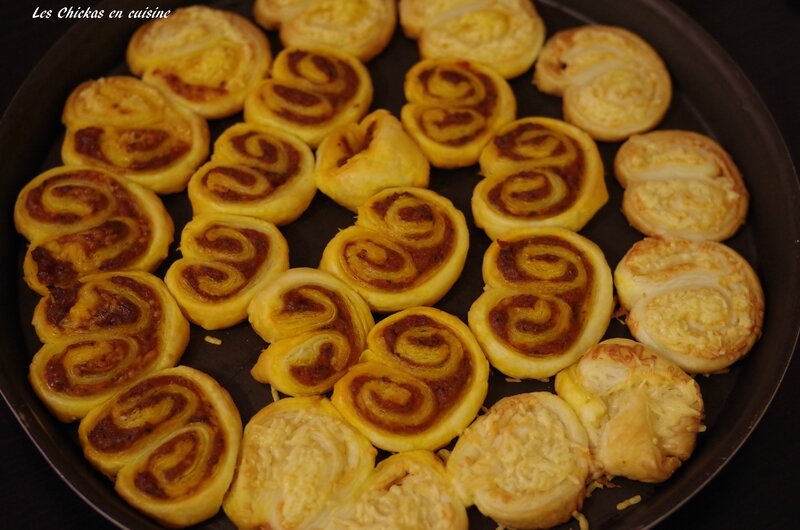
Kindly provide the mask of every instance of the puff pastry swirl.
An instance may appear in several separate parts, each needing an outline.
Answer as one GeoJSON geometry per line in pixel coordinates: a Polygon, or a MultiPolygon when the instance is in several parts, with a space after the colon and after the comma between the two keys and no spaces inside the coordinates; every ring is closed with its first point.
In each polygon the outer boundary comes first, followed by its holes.
{"type": "Polygon", "coordinates": [[[694,373],[709,373],[723,370],[748,353],[761,334],[764,310],[764,296],[758,277],[746,260],[731,248],[713,241],[693,241],[676,238],[649,237],[636,243],[621,260],[613,274],[620,302],[627,311],[626,323],[636,339],[674,362],[686,371],[694,373]]]}
{"type": "Polygon", "coordinates": [[[430,167],[428,160],[414,141],[404,130],[400,122],[388,111],[380,109],[369,114],[359,123],[350,123],[334,131],[324,139],[318,147],[314,179],[319,189],[339,204],[354,211],[370,197],[386,188],[402,186],[428,187],[430,167]]]}
{"type": "Polygon", "coordinates": [[[433,166],[444,168],[465,167],[476,163],[481,151],[498,128],[515,118],[516,102],[513,91],[505,80],[490,68],[462,59],[439,58],[423,60],[416,64],[407,72],[404,83],[404,91],[408,103],[401,108],[401,120],[406,130],[419,145],[433,166]]]}
{"type": "Polygon", "coordinates": [[[619,27],[596,25],[587,25],[558,32],[545,43],[537,62],[533,81],[542,92],[563,97],[564,119],[584,130],[597,140],[610,141],[622,140],[634,134],[652,129],[661,121],[670,104],[672,93],[670,76],[660,56],[648,43],[632,32],[619,27]]]}
{"type": "Polygon", "coordinates": [[[358,59],[342,51],[332,48],[312,48],[290,47],[281,51],[275,59],[270,78],[260,83],[248,96],[245,102],[244,113],[245,121],[280,128],[292,133],[312,147],[317,147],[324,137],[333,130],[347,123],[360,120],[367,112],[373,98],[373,87],[369,72],[358,59]]]}
{"type": "Polygon", "coordinates": [[[196,171],[189,182],[188,193],[194,214],[213,213],[244,215],[258,218],[279,225],[287,224],[295,220],[307,209],[317,191],[313,179],[314,156],[307,145],[294,136],[278,129],[247,123],[237,123],[224,131],[216,140],[211,160],[196,171]]]}
{"type": "Polygon", "coordinates": [[[576,127],[559,120],[542,117],[530,117],[515,121],[501,128],[480,154],[481,172],[485,178],[475,188],[471,203],[476,226],[483,228],[492,240],[515,228],[543,226],[559,226],[578,232],[609,199],[605,183],[603,163],[596,145],[591,137],[576,127]]]}
{"type": "Polygon", "coordinates": [[[581,508],[591,463],[587,435],[578,418],[565,401],[548,392],[536,392],[503,398],[492,406],[486,414],[478,417],[459,438],[447,463],[447,471],[454,482],[456,490],[466,506],[475,505],[480,511],[502,525],[513,528],[528,529],[550,528],[568,520],[573,512],[581,508]]]}
{"type": "Polygon", "coordinates": [[[226,328],[238,323],[247,316],[247,307],[256,292],[287,269],[289,265],[288,246],[282,235],[273,224],[251,217],[214,214],[197,215],[184,227],[181,237],[180,249],[183,257],[172,263],[165,276],[165,282],[191,321],[208,330],[226,328]]]}
{"type": "Polygon", "coordinates": [[[407,36],[419,39],[420,55],[424,58],[457,57],[481,63],[492,68],[505,78],[513,78],[528,70],[540,52],[545,35],[545,25],[530,0],[400,0],[399,7],[401,24],[407,36]]]}
{"type": "Polygon", "coordinates": [[[588,239],[562,228],[548,227],[509,232],[492,243],[484,256],[483,275],[486,286],[484,293],[473,303],[468,314],[469,324],[493,366],[508,376],[519,378],[547,378],[574,362],[586,349],[599,341],[607,330],[613,308],[613,285],[610,269],[600,248],[588,239]]]}
{"type": "Polygon", "coordinates": [[[168,93],[198,114],[207,118],[220,118],[234,114],[242,109],[245,97],[267,74],[272,58],[268,41],[259,28],[243,17],[231,12],[196,5],[175,10],[167,18],[154,20],[143,25],[133,35],[128,45],[126,57],[130,70],[145,81],[168,93]]]}
{"type": "Polygon", "coordinates": [[[556,391],[576,412],[588,434],[595,475],[620,476],[647,482],[660,482],[666,480],[692,454],[703,413],[703,402],[699,385],[676,365],[639,343],[626,339],[609,339],[589,349],[579,361],[558,374],[555,383],[556,391]]]}
{"type": "Polygon", "coordinates": [[[262,352],[251,373],[258,382],[268,383],[283,393],[295,396],[320,394],[328,392],[349,367],[355,363],[366,346],[366,337],[375,322],[366,303],[355,291],[337,278],[323,271],[307,268],[292,269],[276,278],[255,296],[248,308],[250,322],[258,335],[271,344],[262,352]]]}
{"type": "Polygon", "coordinates": [[[446,444],[461,432],[477,414],[486,396],[488,385],[488,364],[480,347],[467,326],[457,318],[434,308],[418,307],[396,313],[379,322],[369,333],[365,350],[359,363],[350,368],[334,387],[332,401],[343,416],[378,447],[393,452],[417,449],[436,449],[446,444]]]}
{"type": "Polygon", "coordinates": [[[276,0],[256,0],[253,9],[254,16],[257,22],[266,29],[280,29],[280,39],[285,47],[331,47],[339,49],[356,57],[362,61],[368,61],[383,50],[393,35],[397,18],[395,0],[302,0],[298,1],[276,0]]]}
{"type": "Polygon", "coordinates": [[[72,421],[83,417],[92,409],[107,400],[123,386],[152,372],[176,365],[189,340],[189,325],[164,284],[155,276],[142,272],[117,272],[87,275],[68,288],[55,288],[36,305],[33,317],[33,325],[43,345],[32,358],[28,377],[36,394],[61,421],[72,421]]]}
{"type": "Polygon", "coordinates": [[[728,153],[711,138],[694,132],[677,130],[664,130],[633,136],[620,147],[615,159],[614,166],[617,179],[625,188],[621,210],[635,228],[648,235],[662,235],[697,240],[723,240],[734,234],[744,221],[748,210],[749,195],[739,171],[728,153]]]}
{"type": "Polygon", "coordinates": [[[80,423],[78,435],[86,457],[96,468],[115,480],[115,489],[128,503],[166,526],[185,527],[208,519],[218,512],[233,476],[242,433],[242,425],[238,411],[227,391],[208,375],[186,365],[155,372],[120,391],[109,401],[91,411],[80,423]]]}
{"type": "Polygon", "coordinates": [[[209,130],[205,120],[188,109],[170,100],[159,90],[133,77],[115,76],[84,82],[72,91],[65,104],[62,120],[67,129],[60,154],[66,165],[88,165],[116,172],[158,193],[171,193],[183,190],[192,173],[207,157],[209,149],[209,130]]]}
{"type": "Polygon", "coordinates": [[[239,529],[269,528],[275,530],[330,528],[329,515],[340,505],[349,501],[372,473],[376,451],[367,439],[346,422],[326,398],[322,397],[284,398],[263,408],[249,421],[244,430],[238,471],[223,505],[226,514],[239,529]]]}
{"type": "Polygon", "coordinates": [[[15,203],[14,218],[16,229],[31,242],[26,254],[23,266],[25,282],[36,292],[45,295],[51,287],[70,287],[82,275],[95,272],[123,270],[154,270],[167,255],[173,236],[173,223],[162,202],[154,193],[132,182],[102,170],[86,167],[63,166],[48,170],[31,180],[21,191],[15,203]]]}
{"type": "Polygon", "coordinates": [[[469,244],[469,234],[463,214],[455,208],[449,200],[427,189],[402,187],[387,189],[375,195],[359,208],[356,224],[337,233],[323,251],[320,268],[330,272],[355,289],[375,311],[390,312],[418,305],[431,305],[438,301],[454,284],[463,268],[469,244]]]}

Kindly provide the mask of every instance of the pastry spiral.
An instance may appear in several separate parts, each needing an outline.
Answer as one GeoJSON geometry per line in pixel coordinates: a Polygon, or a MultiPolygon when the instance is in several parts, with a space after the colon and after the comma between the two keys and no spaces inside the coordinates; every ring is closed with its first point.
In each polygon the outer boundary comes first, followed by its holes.
{"type": "Polygon", "coordinates": [[[256,0],[253,11],[256,22],[267,29],[280,29],[280,39],[285,47],[330,47],[339,49],[358,58],[362,61],[368,61],[383,50],[390,40],[394,32],[396,24],[396,4],[394,0],[304,0],[288,2],[284,0],[256,0]]]}
{"type": "Polygon", "coordinates": [[[748,353],[761,334],[764,310],[764,295],[758,278],[752,268],[742,256],[723,244],[711,241],[693,241],[676,238],[649,237],[634,244],[617,266],[614,277],[620,303],[627,311],[626,323],[636,339],[674,362],[686,371],[693,373],[710,373],[723,370],[748,353]]]}
{"type": "Polygon", "coordinates": [[[244,108],[244,117],[247,122],[280,128],[294,134],[312,147],[317,147],[324,137],[339,126],[361,119],[367,112],[373,98],[373,88],[369,72],[364,65],[353,56],[332,48],[292,48],[282,50],[276,58],[272,69],[271,78],[260,83],[247,97],[244,108]]]}
{"type": "Polygon", "coordinates": [[[366,335],[375,323],[368,306],[357,293],[337,278],[323,271],[307,268],[297,268],[280,275],[255,296],[248,309],[249,319],[256,333],[271,344],[262,352],[251,373],[257,381],[269,384],[283,393],[295,396],[322,394],[331,390],[334,384],[350,366],[355,363],[366,346],[366,335]]]}
{"type": "Polygon", "coordinates": [[[401,26],[407,36],[419,39],[420,55],[425,58],[458,57],[481,63],[492,68],[505,78],[514,78],[529,69],[540,52],[545,36],[544,24],[530,0],[401,0],[399,4],[401,26]]]}
{"type": "Polygon", "coordinates": [[[238,123],[225,130],[216,141],[211,161],[202,166],[190,179],[188,193],[194,214],[215,213],[245,215],[258,218],[279,225],[285,225],[295,220],[307,209],[317,191],[313,179],[314,155],[307,145],[292,135],[276,129],[247,123],[238,123]]]}
{"type": "Polygon", "coordinates": [[[289,530],[301,528],[325,528],[330,512],[351,498],[373,471],[376,450],[362,435],[346,422],[325,397],[302,397],[282,399],[263,408],[249,421],[244,430],[238,471],[223,505],[226,514],[239,529],[269,528],[273,530],[289,530]]]}
{"type": "Polygon", "coordinates": [[[118,173],[158,193],[171,193],[184,190],[192,172],[207,158],[209,147],[209,131],[206,121],[181,105],[171,101],[159,90],[133,77],[115,76],[84,82],[71,92],[65,105],[62,120],[67,129],[60,154],[66,165],[86,165],[118,173]]]}
{"type": "Polygon", "coordinates": [[[174,262],[166,272],[165,282],[177,301],[191,321],[208,330],[226,328],[238,323],[247,316],[247,307],[254,295],[289,267],[288,246],[282,235],[273,224],[250,217],[215,214],[196,215],[184,228],[181,237],[180,249],[183,257],[174,262]]]}
{"type": "Polygon", "coordinates": [[[493,242],[486,252],[483,263],[483,275],[486,285],[484,293],[473,303],[468,314],[469,325],[486,353],[492,365],[508,376],[518,378],[547,378],[573,363],[586,349],[599,341],[607,330],[613,308],[613,286],[611,272],[600,248],[589,240],[571,231],[554,226],[510,232],[493,242]]]}
{"type": "Polygon", "coordinates": [[[242,110],[245,97],[267,74],[272,57],[268,41],[259,28],[246,19],[234,13],[198,5],[174,10],[168,18],[156,19],[141,26],[133,35],[128,45],[126,58],[130,70],[147,82],[170,94],[196,113],[207,118],[219,118],[231,115],[242,110]]]}
{"type": "Polygon", "coordinates": [[[488,387],[488,364],[480,347],[467,326],[457,318],[434,308],[418,307],[395,313],[375,325],[368,335],[367,346],[359,363],[350,368],[334,387],[332,401],[343,416],[378,447],[393,452],[417,449],[436,449],[446,444],[469,424],[482,406],[488,387]]]}
{"type": "Polygon", "coordinates": [[[485,178],[476,186],[472,198],[472,209],[476,226],[484,229],[493,240],[512,229],[542,226],[559,226],[578,232],[609,199],[605,183],[603,163],[596,145],[590,136],[579,129],[560,120],[541,117],[532,117],[515,121],[501,128],[482,152],[480,158],[481,172],[485,178]]]}
{"type": "Polygon", "coordinates": [[[29,379],[36,394],[61,421],[72,421],[83,417],[92,409],[107,400],[122,387],[139,378],[160,369],[175,366],[189,340],[189,325],[164,284],[156,277],[144,272],[117,272],[85,276],[70,287],[54,289],[36,305],[32,323],[43,346],[33,357],[29,372],[29,379]]]}
{"type": "Polygon", "coordinates": [[[465,530],[469,527],[466,511],[458,498],[442,464],[433,453],[426,451],[410,451],[390,456],[379,463],[366,483],[353,498],[332,513],[324,528],[340,530],[351,529],[388,529],[465,530]]]}
{"type": "Polygon", "coordinates": [[[699,385],[676,365],[641,344],[625,339],[610,339],[590,348],[580,360],[556,375],[555,390],[576,412],[588,434],[595,475],[622,476],[630,479],[648,482],[660,482],[668,479],[673,473],[692,453],[703,414],[703,402],[699,385]]]}
{"type": "Polygon", "coordinates": [[[374,311],[390,312],[418,305],[431,305],[437,302],[453,285],[462,271],[469,244],[469,234],[463,214],[455,208],[449,200],[430,190],[404,187],[387,189],[375,195],[359,208],[356,224],[337,233],[323,251],[320,268],[334,274],[358,292],[374,311]]]}
{"type": "Polygon", "coordinates": [[[562,399],[548,392],[537,392],[506,397],[493,405],[486,414],[478,417],[459,438],[447,462],[447,470],[463,503],[468,506],[475,504],[482,513],[502,525],[522,529],[550,528],[568,520],[573,512],[581,508],[591,461],[586,432],[574,412],[562,399]]]}
{"type": "Polygon", "coordinates": [[[538,60],[533,79],[537,87],[543,92],[563,97],[564,119],[584,130],[597,140],[610,141],[622,140],[634,134],[652,129],[661,121],[670,104],[672,92],[670,76],[661,58],[653,48],[637,35],[623,28],[597,25],[588,25],[558,32],[545,43],[538,60]]]}
{"type": "Polygon", "coordinates": [[[339,204],[354,211],[373,195],[387,188],[401,186],[428,187],[430,167],[428,160],[417,145],[403,129],[401,123],[388,111],[380,109],[368,115],[359,123],[350,123],[334,131],[323,140],[318,149],[314,179],[319,189],[339,204]]]}
{"type": "Polygon", "coordinates": [[[465,167],[476,163],[481,151],[498,128],[516,117],[516,101],[512,90],[504,79],[488,67],[460,59],[427,59],[416,64],[407,72],[404,84],[405,95],[408,103],[401,108],[401,119],[404,126],[434,166],[444,168],[465,167]]]}
{"type": "Polygon", "coordinates": [[[16,229],[31,242],[23,264],[25,282],[36,292],[45,295],[51,287],[70,287],[83,275],[95,272],[125,270],[154,270],[167,255],[173,236],[173,223],[160,199],[152,192],[134,183],[101,170],[87,167],[62,166],[44,172],[33,179],[22,189],[15,204],[14,217],[16,229]]]}
{"type": "Polygon", "coordinates": [[[233,475],[242,434],[242,426],[239,413],[228,392],[208,375],[186,365],[155,372],[122,390],[104,404],[94,409],[81,421],[78,433],[85,457],[98,469],[115,480],[115,490],[131,505],[166,526],[185,527],[208,519],[218,512],[233,475]]]}
{"type": "Polygon", "coordinates": [[[617,178],[625,188],[621,210],[635,228],[648,235],[661,235],[697,240],[723,240],[734,234],[744,221],[748,210],[749,195],[739,171],[729,155],[711,138],[694,132],[675,130],[664,130],[634,136],[622,145],[617,153],[614,166],[617,178]]]}

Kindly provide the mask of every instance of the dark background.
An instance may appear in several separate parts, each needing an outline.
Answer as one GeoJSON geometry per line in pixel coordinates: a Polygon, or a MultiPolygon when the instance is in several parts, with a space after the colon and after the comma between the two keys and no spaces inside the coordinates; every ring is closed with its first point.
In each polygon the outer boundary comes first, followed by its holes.
{"type": "MultiPolygon", "coordinates": [[[[800,359],[795,358],[773,402],[760,424],[739,452],[705,488],[658,528],[663,529],[725,529],[748,528],[771,529],[797,528],[800,503],[796,498],[797,473],[800,469],[800,430],[795,414],[796,403],[800,402],[800,359]]],[[[745,73],[765,101],[781,131],[795,161],[800,153],[800,2],[783,0],[676,0],[676,4],[698,21],[727,51],[745,73]]],[[[106,528],[111,526],[69,489],[33,446],[4,403],[0,408],[0,456],[3,460],[0,482],[0,526],[11,529],[42,528],[106,528]]],[[[32,20],[33,8],[56,9],[66,6],[87,7],[97,2],[72,3],[68,0],[21,1],[5,3],[0,19],[0,55],[3,65],[0,86],[0,109],[5,110],[18,87],[44,54],[75,21],[56,19],[32,20]]],[[[0,153],[4,158],[14,153],[0,153]]]]}

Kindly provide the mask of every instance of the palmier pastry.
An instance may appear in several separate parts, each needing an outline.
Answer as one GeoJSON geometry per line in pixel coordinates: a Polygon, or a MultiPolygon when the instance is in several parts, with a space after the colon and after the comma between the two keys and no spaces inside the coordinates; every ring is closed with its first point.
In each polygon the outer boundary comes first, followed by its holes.
{"type": "Polygon", "coordinates": [[[573,363],[586,349],[599,341],[607,330],[613,308],[613,285],[610,269],[600,248],[589,240],[571,231],[554,226],[509,232],[492,243],[486,252],[483,263],[483,275],[486,286],[484,293],[474,302],[468,313],[469,324],[494,367],[510,377],[521,378],[547,378],[573,363]]]}
{"type": "Polygon", "coordinates": [[[365,117],[360,123],[350,123],[334,131],[324,139],[317,150],[316,168],[314,177],[317,187],[339,204],[354,211],[370,197],[386,188],[402,186],[428,187],[430,167],[428,160],[414,141],[404,131],[400,122],[388,111],[380,109],[365,117]]]}
{"type": "Polygon", "coordinates": [[[544,24],[530,0],[401,0],[399,4],[401,24],[407,36],[419,39],[420,54],[424,58],[458,57],[481,63],[492,68],[505,78],[516,77],[529,69],[540,52],[545,35],[544,24]]]}
{"type": "Polygon", "coordinates": [[[482,151],[480,158],[481,172],[485,178],[476,186],[472,198],[472,209],[476,225],[484,230],[493,240],[512,229],[542,226],[559,226],[578,232],[608,200],[608,193],[605,185],[603,163],[596,145],[590,136],[579,129],[562,121],[543,117],[523,118],[504,126],[482,151]]]}
{"type": "Polygon", "coordinates": [[[358,292],[374,311],[390,312],[418,305],[431,305],[437,302],[453,285],[462,271],[469,244],[469,235],[464,216],[449,200],[427,189],[402,187],[387,189],[373,196],[359,208],[356,224],[337,233],[323,251],[320,267],[340,278],[358,292]]]}
{"type": "Polygon", "coordinates": [[[33,325],[43,345],[33,358],[30,366],[29,379],[37,395],[61,421],[71,421],[84,417],[90,410],[107,400],[122,387],[147,374],[177,364],[189,340],[189,325],[164,284],[152,274],[137,271],[94,274],[82,277],[71,286],[55,288],[37,304],[33,317],[33,325]]]}
{"type": "Polygon", "coordinates": [[[372,82],[367,68],[353,56],[333,48],[292,48],[283,49],[275,59],[270,79],[263,81],[246,98],[244,112],[245,121],[280,128],[292,133],[311,146],[316,147],[328,133],[343,125],[360,119],[367,113],[373,97],[372,82]]]}
{"type": "Polygon", "coordinates": [[[621,210],[635,228],[648,235],[662,235],[697,240],[722,240],[732,236],[744,221],[748,209],[749,195],[738,169],[728,154],[712,138],[690,131],[671,130],[652,132],[632,137],[619,148],[614,163],[616,177],[625,188],[621,210]]]}
{"type": "Polygon", "coordinates": [[[307,208],[313,199],[316,189],[313,178],[314,157],[309,147],[294,136],[278,129],[247,123],[238,123],[225,130],[216,141],[211,161],[199,168],[189,182],[188,193],[194,213],[225,213],[251,216],[279,225],[288,224],[300,216],[307,208]]]}
{"type": "Polygon", "coordinates": [[[208,375],[186,365],[155,372],[120,391],[110,400],[93,410],[81,421],[78,433],[85,457],[98,469],[115,480],[115,489],[128,503],[166,526],[183,527],[201,522],[217,513],[234,474],[242,432],[240,415],[228,392],[208,375]]]}
{"type": "Polygon", "coordinates": [[[271,345],[262,353],[251,372],[256,380],[269,384],[283,393],[295,396],[320,394],[330,391],[335,383],[351,365],[355,363],[366,346],[366,335],[375,323],[368,306],[358,294],[339,279],[323,271],[309,268],[297,268],[280,275],[255,296],[248,309],[249,318],[255,332],[271,345]]]}
{"type": "Polygon", "coordinates": [[[184,190],[192,172],[207,158],[209,147],[209,131],[205,120],[181,105],[168,99],[161,91],[133,77],[116,76],[83,82],[68,97],[61,119],[67,128],[61,152],[64,163],[68,165],[86,165],[114,171],[158,193],[171,193],[184,190]]]}
{"type": "Polygon", "coordinates": [[[272,57],[268,41],[259,28],[243,17],[230,12],[197,5],[175,10],[166,18],[154,20],[143,25],[135,32],[128,45],[126,58],[130,70],[146,82],[163,90],[197,113],[207,118],[219,118],[231,115],[242,110],[245,97],[267,74],[272,57]]]}
{"type": "Polygon", "coordinates": [[[570,404],[577,414],[588,434],[595,473],[599,475],[621,476],[647,482],[660,482],[666,480],[692,454],[703,413],[703,403],[699,385],[676,365],[639,343],[625,339],[610,339],[590,348],[580,360],[557,375],[555,385],[558,395],[570,404]]]}
{"type": "Polygon", "coordinates": [[[280,39],[285,47],[332,47],[343,51],[356,57],[362,61],[368,61],[383,50],[390,40],[394,32],[396,24],[396,4],[394,0],[304,0],[288,2],[284,0],[256,0],[253,11],[256,21],[266,29],[280,29],[280,39]]]}
{"type": "Polygon", "coordinates": [[[490,68],[463,59],[428,59],[415,64],[406,74],[404,85],[405,95],[408,103],[401,108],[401,119],[404,126],[434,166],[444,168],[465,167],[476,163],[481,151],[498,128],[515,118],[516,102],[513,92],[507,82],[490,68]]]}
{"type": "Polygon", "coordinates": [[[469,424],[478,412],[486,396],[489,367],[481,348],[466,325],[457,318],[434,308],[418,307],[396,313],[379,322],[370,332],[367,339],[367,348],[361,356],[361,362],[350,368],[334,387],[332,402],[348,421],[363,433],[379,448],[395,452],[416,449],[436,449],[446,444],[469,424]]]}
{"type": "Polygon", "coordinates": [[[393,455],[380,462],[364,486],[351,501],[344,504],[333,512],[324,528],[341,530],[359,528],[363,529],[446,530],[466,530],[468,526],[467,512],[457,495],[441,461],[430,451],[411,451],[393,455]]]}
{"type": "Polygon", "coordinates": [[[227,328],[243,320],[247,315],[247,307],[256,292],[289,268],[288,244],[276,227],[272,223],[249,217],[218,214],[197,215],[184,227],[181,237],[180,250],[184,257],[172,263],[165,276],[165,282],[190,320],[207,330],[227,328]]]}
{"type": "Polygon", "coordinates": [[[723,370],[746,354],[760,336],[763,322],[764,304],[763,292],[757,276],[745,259],[733,250],[720,243],[709,241],[696,242],[677,238],[648,237],[634,244],[617,266],[614,277],[620,303],[627,311],[626,323],[635,338],[669,359],[688,372],[709,373],[723,370]]]}
{"type": "Polygon", "coordinates": [[[519,529],[537,529],[555,526],[568,520],[573,512],[580,509],[584,498],[585,484],[590,468],[590,456],[586,432],[573,411],[562,399],[548,392],[537,392],[506,397],[494,404],[485,415],[479,416],[459,438],[447,463],[447,471],[454,481],[455,488],[465,505],[476,505],[480,511],[502,525],[519,529]]]}
{"type": "Polygon", "coordinates": [[[349,500],[373,472],[376,450],[362,435],[346,422],[326,398],[320,397],[284,398],[265,407],[254,416],[245,427],[238,471],[223,506],[226,514],[239,529],[268,528],[274,530],[290,530],[302,528],[329,528],[329,515],[336,507],[349,500]]]}
{"type": "Polygon", "coordinates": [[[153,271],[167,255],[174,231],[172,220],[158,197],[152,192],[134,183],[99,169],[63,166],[51,169],[37,176],[22,189],[15,204],[14,219],[17,230],[31,242],[23,264],[25,282],[34,290],[43,296],[52,287],[71,287],[81,275],[102,271],[131,270],[153,271]]]}
{"type": "Polygon", "coordinates": [[[649,44],[633,33],[622,28],[597,25],[588,25],[558,32],[545,43],[538,60],[533,81],[542,92],[563,97],[563,110],[565,120],[583,129],[597,140],[610,141],[622,140],[634,134],[652,129],[660,122],[670,105],[672,88],[669,74],[662,60],[649,44]]]}

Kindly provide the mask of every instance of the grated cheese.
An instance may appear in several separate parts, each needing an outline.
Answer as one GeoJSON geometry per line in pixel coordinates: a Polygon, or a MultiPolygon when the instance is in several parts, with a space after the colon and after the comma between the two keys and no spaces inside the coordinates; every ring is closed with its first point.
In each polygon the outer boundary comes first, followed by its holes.
{"type": "Polygon", "coordinates": [[[620,511],[624,510],[629,507],[633,505],[637,504],[642,501],[641,495],[636,495],[632,497],[621,502],[616,505],[616,509],[620,511]]]}
{"type": "Polygon", "coordinates": [[[581,512],[575,511],[572,513],[572,517],[578,521],[580,530],[589,530],[589,525],[588,521],[584,515],[581,512]]]}
{"type": "Polygon", "coordinates": [[[211,336],[207,334],[204,338],[205,342],[215,345],[220,345],[222,344],[222,340],[216,337],[211,336]]]}

